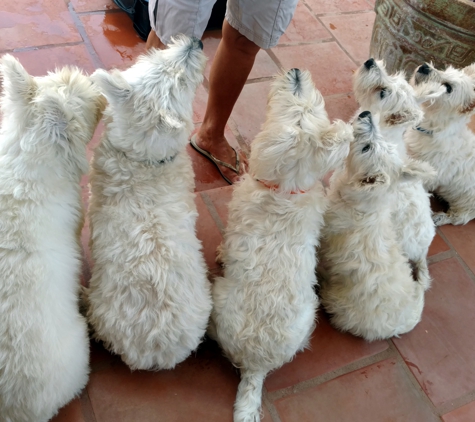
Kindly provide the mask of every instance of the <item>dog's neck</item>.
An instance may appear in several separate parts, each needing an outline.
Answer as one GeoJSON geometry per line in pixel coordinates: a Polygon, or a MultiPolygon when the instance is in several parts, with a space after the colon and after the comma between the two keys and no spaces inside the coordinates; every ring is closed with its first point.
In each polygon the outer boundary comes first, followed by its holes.
{"type": "Polygon", "coordinates": [[[407,125],[396,125],[392,126],[381,126],[381,133],[384,139],[389,143],[395,146],[398,152],[399,156],[403,159],[407,159],[407,153],[405,144],[404,139],[404,133],[408,127],[407,125]]]}
{"type": "Polygon", "coordinates": [[[412,129],[418,132],[419,135],[423,135],[434,139],[438,138],[446,140],[450,136],[453,142],[457,141],[457,137],[461,132],[470,131],[468,124],[471,118],[463,116],[458,119],[454,119],[447,124],[443,128],[439,126],[438,122],[432,122],[431,120],[425,119],[418,125],[413,127],[412,129]]]}
{"type": "Polygon", "coordinates": [[[340,186],[336,187],[338,200],[342,202],[347,209],[354,215],[356,220],[364,219],[368,219],[375,224],[379,224],[379,221],[386,219],[390,214],[391,207],[388,207],[387,204],[392,202],[393,197],[390,191],[387,191],[378,193],[374,192],[363,196],[360,192],[356,192],[354,188],[344,181],[340,186]]]}
{"type": "Polygon", "coordinates": [[[168,163],[173,162],[176,157],[179,153],[177,152],[170,156],[160,160],[140,160],[129,157],[124,151],[120,151],[128,160],[140,163],[144,165],[153,166],[157,166],[155,167],[168,163]]]}
{"type": "Polygon", "coordinates": [[[310,188],[305,190],[301,190],[299,189],[287,191],[288,190],[281,190],[281,189],[280,185],[271,183],[261,179],[258,179],[254,177],[254,181],[258,182],[268,189],[275,192],[291,194],[291,195],[302,194],[307,193],[313,186],[310,188]]]}

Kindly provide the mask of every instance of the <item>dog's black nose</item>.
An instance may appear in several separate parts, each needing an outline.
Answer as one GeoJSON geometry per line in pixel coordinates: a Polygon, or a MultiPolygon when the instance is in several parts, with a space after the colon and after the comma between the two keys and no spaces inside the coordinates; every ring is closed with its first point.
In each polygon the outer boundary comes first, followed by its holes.
{"type": "Polygon", "coordinates": [[[300,69],[296,68],[293,68],[289,71],[292,73],[294,73],[296,77],[299,77],[301,73],[300,69]]]}
{"type": "Polygon", "coordinates": [[[375,66],[375,60],[372,58],[368,59],[364,64],[365,68],[369,70],[370,69],[375,66]]]}
{"type": "Polygon", "coordinates": [[[423,74],[428,75],[431,71],[431,70],[430,66],[426,63],[423,64],[423,65],[418,68],[417,72],[423,74]]]}
{"type": "Polygon", "coordinates": [[[358,119],[362,120],[363,119],[369,116],[370,118],[371,116],[371,112],[369,111],[363,111],[363,112],[359,114],[358,119]]]}
{"type": "Polygon", "coordinates": [[[203,42],[200,40],[198,40],[198,44],[200,49],[203,50],[203,42]]]}
{"type": "Polygon", "coordinates": [[[196,46],[197,45],[202,51],[203,49],[203,45],[202,41],[198,38],[194,37],[192,37],[193,47],[194,49],[196,46]]]}

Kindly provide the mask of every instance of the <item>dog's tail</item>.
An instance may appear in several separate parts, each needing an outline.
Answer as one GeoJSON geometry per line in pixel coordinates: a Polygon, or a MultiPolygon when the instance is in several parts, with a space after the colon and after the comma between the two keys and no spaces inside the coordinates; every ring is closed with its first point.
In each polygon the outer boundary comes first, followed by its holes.
{"type": "Polygon", "coordinates": [[[262,393],[263,382],[267,372],[257,372],[247,369],[241,369],[241,381],[238,387],[236,401],[234,407],[234,422],[259,422],[260,420],[261,397],[262,393]]]}
{"type": "Polygon", "coordinates": [[[409,264],[411,268],[413,280],[417,282],[422,286],[424,291],[430,288],[432,279],[431,279],[426,259],[422,258],[416,261],[409,260],[409,264]]]}

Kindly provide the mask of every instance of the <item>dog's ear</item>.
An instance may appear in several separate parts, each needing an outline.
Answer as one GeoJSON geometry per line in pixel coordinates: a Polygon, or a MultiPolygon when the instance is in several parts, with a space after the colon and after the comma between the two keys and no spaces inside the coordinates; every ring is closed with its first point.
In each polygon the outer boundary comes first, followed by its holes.
{"type": "Polygon", "coordinates": [[[472,102],[467,105],[463,107],[460,107],[458,111],[459,111],[460,114],[468,114],[472,112],[475,108],[475,100],[472,101],[472,102]]]}
{"type": "Polygon", "coordinates": [[[353,141],[353,130],[351,125],[346,123],[341,120],[335,120],[328,130],[321,134],[321,138],[323,145],[330,149],[334,146],[338,146],[342,142],[349,141],[353,141]]]}
{"type": "Polygon", "coordinates": [[[445,86],[435,82],[429,82],[427,83],[421,84],[415,87],[416,96],[416,100],[418,104],[422,104],[428,101],[434,100],[446,93],[446,88],[445,86]]]}
{"type": "Polygon", "coordinates": [[[90,77],[91,79],[99,88],[108,101],[108,102],[113,104],[122,103],[126,101],[130,98],[132,91],[131,87],[118,70],[114,70],[109,73],[101,69],[97,69],[90,77]]]}
{"type": "Polygon", "coordinates": [[[382,186],[390,184],[390,179],[389,175],[384,172],[381,172],[374,175],[365,175],[362,177],[360,177],[353,183],[355,188],[360,191],[369,191],[382,186]]]}
{"type": "Polygon", "coordinates": [[[425,183],[430,182],[436,178],[437,173],[431,165],[426,162],[415,160],[409,158],[404,165],[401,172],[401,179],[405,181],[421,180],[425,183]]]}
{"type": "Polygon", "coordinates": [[[404,123],[420,121],[423,116],[422,112],[419,110],[415,110],[413,111],[408,109],[398,113],[392,113],[384,116],[384,118],[386,125],[391,126],[399,125],[404,123]]]}
{"type": "Polygon", "coordinates": [[[3,81],[4,91],[9,95],[12,100],[16,100],[28,103],[34,98],[37,88],[37,84],[33,77],[28,74],[27,72],[17,59],[7,53],[0,59],[0,71],[3,81]]]}
{"type": "Polygon", "coordinates": [[[172,132],[184,129],[186,123],[182,120],[174,116],[168,112],[160,112],[160,122],[166,131],[172,132]]]}
{"type": "Polygon", "coordinates": [[[45,112],[43,116],[43,126],[52,140],[60,144],[67,143],[67,137],[66,132],[69,128],[69,124],[72,120],[72,114],[65,108],[63,102],[65,101],[56,93],[49,93],[40,96],[36,99],[41,105],[45,112]]]}
{"type": "Polygon", "coordinates": [[[466,66],[464,69],[463,67],[463,72],[475,79],[475,63],[471,63],[473,64],[466,66]]]}

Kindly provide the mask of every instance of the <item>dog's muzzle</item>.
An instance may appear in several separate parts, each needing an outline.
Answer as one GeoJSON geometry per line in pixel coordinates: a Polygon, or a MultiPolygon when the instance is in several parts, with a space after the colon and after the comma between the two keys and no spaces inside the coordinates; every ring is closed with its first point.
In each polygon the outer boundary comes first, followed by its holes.
{"type": "Polygon", "coordinates": [[[364,63],[364,67],[368,70],[376,66],[375,60],[372,58],[369,59],[364,63]]]}
{"type": "Polygon", "coordinates": [[[428,74],[432,71],[431,70],[430,66],[426,63],[425,63],[419,67],[417,71],[417,73],[423,74],[426,75],[430,75],[428,74]]]}

